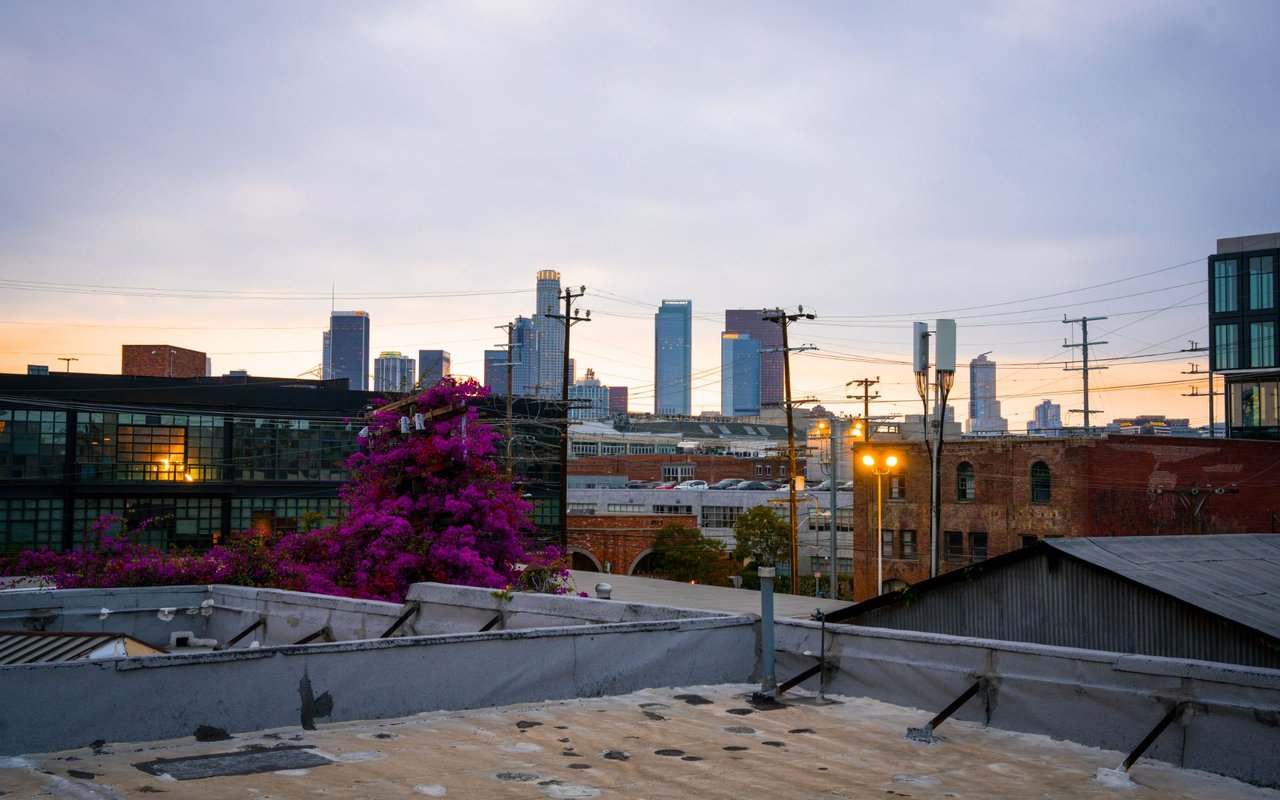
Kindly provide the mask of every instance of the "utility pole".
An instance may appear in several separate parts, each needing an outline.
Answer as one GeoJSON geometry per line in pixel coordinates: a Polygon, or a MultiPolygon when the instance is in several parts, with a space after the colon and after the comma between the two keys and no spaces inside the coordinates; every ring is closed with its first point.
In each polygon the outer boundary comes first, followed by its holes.
{"type": "MultiPolygon", "coordinates": [[[[1090,410],[1089,401],[1088,381],[1090,368],[1089,361],[1089,346],[1109,343],[1105,341],[1090,342],[1088,338],[1088,322],[1104,320],[1108,317],[1082,317],[1074,320],[1068,319],[1064,314],[1063,324],[1070,324],[1080,322],[1082,329],[1082,342],[1078,344],[1070,344],[1064,339],[1064,348],[1080,347],[1082,352],[1082,366],[1078,368],[1066,367],[1063,371],[1081,371],[1083,378],[1083,409],[1069,409],[1070,413],[1083,413],[1085,434],[1087,436],[1091,434],[1090,414],[1102,412],[1090,410]]],[[[1091,369],[1108,369],[1104,366],[1101,367],[1095,366],[1091,369]]]]}
{"type": "MultiPolygon", "coordinates": [[[[804,313],[802,304],[796,313],[788,314],[779,308],[762,310],[762,319],[781,325],[781,332],[784,375],[784,404],[788,437],[788,478],[789,494],[788,498],[791,554],[791,594],[798,594],[799,565],[798,560],[798,532],[796,486],[796,454],[793,409],[796,404],[792,400],[789,360],[788,329],[790,324],[800,319],[813,319],[817,316],[812,313],[804,313]]],[[[806,345],[796,350],[817,349],[810,345],[806,345]]]]}
{"type": "Polygon", "coordinates": [[[850,381],[846,384],[846,388],[856,384],[862,387],[862,393],[855,395],[847,395],[847,399],[862,400],[864,404],[863,425],[862,439],[864,443],[870,440],[870,425],[869,404],[870,400],[880,398],[880,393],[869,394],[870,387],[878,384],[880,380],[878,376],[874,379],[863,379],[850,381]]]}
{"type": "MultiPolygon", "coordinates": [[[[956,367],[956,328],[954,319],[937,319],[935,323],[934,369],[933,396],[934,405],[931,415],[929,404],[929,382],[930,351],[928,325],[923,322],[915,322],[913,328],[913,365],[918,393],[924,407],[924,437],[927,449],[930,444],[930,433],[935,434],[931,449],[930,552],[930,578],[939,575],[941,555],[941,454],[943,448],[947,399],[954,382],[956,367]]],[[[883,587],[876,587],[877,596],[883,587]]]]}
{"type": "Polygon", "coordinates": [[[66,372],[69,373],[71,364],[71,362],[80,360],[76,357],[58,357],[58,361],[59,360],[66,362],[66,372]]]}
{"type": "MultiPolygon", "coordinates": [[[[1209,370],[1207,374],[1208,379],[1209,423],[1209,438],[1215,438],[1215,404],[1214,377],[1211,361],[1209,370]]],[[[1190,347],[1181,352],[1206,352],[1209,348],[1201,346],[1195,340],[1189,340],[1190,347]]],[[[1193,363],[1190,371],[1182,374],[1199,374],[1197,365],[1193,363]]],[[[1184,396],[1198,396],[1194,387],[1192,393],[1184,396]]]]}
{"type": "Polygon", "coordinates": [[[512,443],[513,431],[513,371],[514,363],[512,359],[512,354],[514,346],[514,322],[494,327],[505,331],[507,335],[507,344],[499,344],[494,346],[504,349],[506,353],[506,382],[507,386],[505,415],[506,423],[505,450],[506,479],[510,481],[513,475],[512,443]]]}
{"type": "Polygon", "coordinates": [[[576,294],[571,288],[566,288],[560,298],[564,303],[564,314],[544,313],[545,317],[560,321],[564,329],[563,380],[561,397],[563,406],[564,422],[561,437],[560,460],[561,465],[559,511],[561,538],[561,548],[567,552],[567,498],[569,439],[569,421],[568,417],[570,380],[570,331],[574,324],[590,321],[590,310],[583,315],[580,309],[572,309],[573,301],[585,295],[585,286],[581,286],[576,294]]]}

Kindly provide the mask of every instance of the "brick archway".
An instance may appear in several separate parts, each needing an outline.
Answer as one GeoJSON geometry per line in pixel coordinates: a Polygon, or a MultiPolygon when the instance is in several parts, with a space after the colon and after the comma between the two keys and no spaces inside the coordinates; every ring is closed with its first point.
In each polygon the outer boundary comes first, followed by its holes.
{"type": "Polygon", "coordinates": [[[634,575],[636,567],[647,557],[654,553],[653,548],[646,548],[637,555],[628,568],[626,575],[634,575]]]}
{"type": "Polygon", "coordinates": [[[589,551],[578,547],[570,547],[566,550],[570,558],[571,565],[571,569],[598,572],[604,572],[603,567],[599,560],[589,551]]]}

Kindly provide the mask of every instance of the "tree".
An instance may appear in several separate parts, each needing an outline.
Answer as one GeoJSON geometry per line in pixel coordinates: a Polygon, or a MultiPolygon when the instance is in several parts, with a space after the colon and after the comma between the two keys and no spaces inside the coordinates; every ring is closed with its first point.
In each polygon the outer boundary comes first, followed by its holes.
{"type": "Polygon", "coordinates": [[[734,557],[740,560],[753,560],[760,566],[773,567],[781,557],[789,557],[790,549],[790,530],[788,524],[783,520],[768,506],[756,506],[741,513],[735,522],[734,529],[736,543],[733,553],[734,557]]]}
{"type": "Polygon", "coordinates": [[[677,523],[670,523],[657,532],[653,548],[657,572],[669,579],[685,582],[694,581],[707,584],[720,585],[727,584],[727,578],[731,571],[724,543],[718,539],[702,535],[700,531],[677,523]]]}

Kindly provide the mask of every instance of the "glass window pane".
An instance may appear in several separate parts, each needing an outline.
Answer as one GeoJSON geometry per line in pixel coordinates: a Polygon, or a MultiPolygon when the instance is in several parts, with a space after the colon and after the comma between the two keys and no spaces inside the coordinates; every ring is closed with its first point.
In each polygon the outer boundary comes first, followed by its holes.
{"type": "Polygon", "coordinates": [[[1214,262],[1214,304],[1213,308],[1215,312],[1234,311],[1238,310],[1237,285],[1237,262],[1233,259],[1214,262]]]}
{"type": "Polygon", "coordinates": [[[1275,304],[1274,268],[1272,256],[1263,256],[1249,258],[1249,308],[1256,310],[1273,308],[1275,304]]]}

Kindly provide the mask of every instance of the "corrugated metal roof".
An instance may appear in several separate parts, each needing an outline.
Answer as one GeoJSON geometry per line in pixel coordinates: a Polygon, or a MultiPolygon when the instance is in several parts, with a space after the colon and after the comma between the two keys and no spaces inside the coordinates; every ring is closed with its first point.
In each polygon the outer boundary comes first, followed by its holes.
{"type": "Polygon", "coordinates": [[[120,642],[122,654],[125,650],[144,652],[163,652],[121,633],[0,631],[0,665],[10,665],[74,661],[87,658],[102,647],[120,642]]]}
{"type": "Polygon", "coordinates": [[[1280,534],[1222,534],[1218,535],[1067,538],[1045,540],[1045,544],[1067,555],[1273,637],[1280,638],[1280,534]]]}

